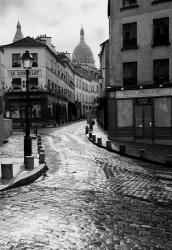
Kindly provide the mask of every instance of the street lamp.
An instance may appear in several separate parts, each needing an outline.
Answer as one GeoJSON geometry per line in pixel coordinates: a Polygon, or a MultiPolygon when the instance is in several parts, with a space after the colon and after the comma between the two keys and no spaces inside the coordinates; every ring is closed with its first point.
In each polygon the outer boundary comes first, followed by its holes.
{"type": "Polygon", "coordinates": [[[22,56],[21,60],[22,60],[23,67],[26,69],[26,99],[25,116],[26,127],[25,129],[24,146],[24,157],[26,156],[30,156],[32,153],[32,142],[30,136],[30,126],[29,109],[29,69],[31,69],[33,60],[33,58],[29,52],[30,51],[26,51],[22,56]]]}

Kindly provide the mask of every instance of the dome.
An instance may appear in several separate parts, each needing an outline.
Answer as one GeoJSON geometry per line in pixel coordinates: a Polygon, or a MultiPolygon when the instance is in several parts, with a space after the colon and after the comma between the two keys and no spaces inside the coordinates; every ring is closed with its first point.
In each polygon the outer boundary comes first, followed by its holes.
{"type": "Polygon", "coordinates": [[[85,29],[81,28],[80,33],[80,41],[79,43],[74,50],[72,55],[72,59],[73,63],[81,65],[86,65],[91,67],[95,67],[95,62],[92,51],[91,50],[89,46],[85,43],[84,38],[84,30],[85,29]]]}

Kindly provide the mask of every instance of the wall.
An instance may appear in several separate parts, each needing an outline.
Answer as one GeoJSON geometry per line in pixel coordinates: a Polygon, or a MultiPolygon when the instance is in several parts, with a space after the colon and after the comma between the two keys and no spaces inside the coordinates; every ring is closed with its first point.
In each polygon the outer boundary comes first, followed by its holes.
{"type": "Polygon", "coordinates": [[[169,39],[172,44],[172,3],[168,2],[154,5],[152,5],[152,0],[138,0],[139,7],[132,9],[120,10],[122,1],[112,1],[111,7],[110,28],[110,38],[111,72],[111,77],[110,81],[112,86],[122,86],[123,82],[123,62],[137,61],[138,65],[138,84],[141,85],[148,84],[152,84],[153,80],[153,60],[158,59],[169,58],[169,63],[170,81],[172,81],[172,53],[171,46],[161,46],[152,48],[153,36],[153,19],[165,17],[169,17],[169,39]],[[121,50],[123,45],[123,24],[137,22],[137,37],[138,49],[125,50],[121,50]]]}

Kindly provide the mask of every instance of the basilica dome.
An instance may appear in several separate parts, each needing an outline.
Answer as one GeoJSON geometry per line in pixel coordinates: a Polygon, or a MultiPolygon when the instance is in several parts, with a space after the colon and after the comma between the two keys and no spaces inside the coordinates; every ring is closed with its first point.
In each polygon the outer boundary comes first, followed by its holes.
{"type": "Polygon", "coordinates": [[[85,29],[81,28],[80,33],[80,41],[79,43],[74,50],[72,56],[72,60],[74,64],[79,65],[93,67],[95,67],[95,62],[92,51],[91,50],[89,46],[85,43],[84,36],[84,30],[85,29]]]}

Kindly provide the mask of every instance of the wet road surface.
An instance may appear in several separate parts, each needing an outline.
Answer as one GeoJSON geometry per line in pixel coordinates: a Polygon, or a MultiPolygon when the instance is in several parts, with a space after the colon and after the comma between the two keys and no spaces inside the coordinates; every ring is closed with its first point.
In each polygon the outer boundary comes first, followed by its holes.
{"type": "Polygon", "coordinates": [[[164,178],[160,179],[163,174],[160,170],[152,166],[130,160],[110,153],[91,144],[85,136],[84,133],[85,122],[81,122],[59,128],[49,129],[45,129],[41,131],[43,143],[45,147],[47,165],[49,169],[47,177],[42,177],[31,185],[26,186],[6,192],[0,194],[0,249],[4,250],[9,249],[57,249],[61,250],[102,249],[108,250],[123,249],[172,249],[172,223],[171,192],[170,193],[171,183],[167,177],[164,183],[164,178]],[[144,191],[145,200],[139,200],[139,193],[136,193],[141,181],[148,184],[143,185],[140,192],[144,191]],[[150,188],[153,189],[159,187],[160,192],[152,193],[146,201],[150,188]],[[157,195],[161,196],[159,203],[157,195]],[[160,177],[155,179],[155,175],[160,177]],[[130,190],[131,194],[126,192],[130,190]]]}

